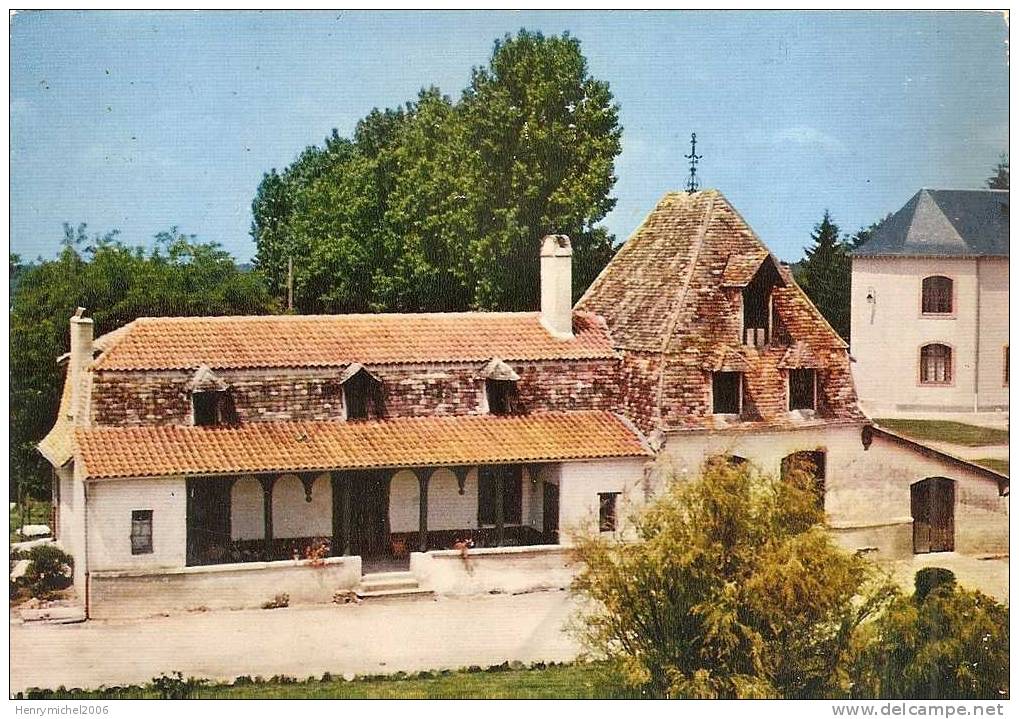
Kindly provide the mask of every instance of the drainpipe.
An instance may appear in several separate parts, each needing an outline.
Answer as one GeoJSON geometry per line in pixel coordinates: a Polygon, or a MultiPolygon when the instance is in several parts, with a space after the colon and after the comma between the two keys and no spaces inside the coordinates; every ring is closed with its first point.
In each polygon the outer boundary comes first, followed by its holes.
{"type": "Polygon", "coordinates": [[[88,541],[89,534],[88,529],[88,483],[83,480],[83,488],[82,519],[84,531],[82,556],[84,560],[84,612],[86,620],[90,619],[90,599],[91,601],[89,562],[88,541]]]}
{"type": "Polygon", "coordinates": [[[980,367],[980,348],[981,294],[980,271],[980,259],[978,256],[975,261],[976,277],[976,291],[975,295],[976,299],[975,324],[975,353],[973,410],[976,414],[979,410],[979,389],[980,367]]]}

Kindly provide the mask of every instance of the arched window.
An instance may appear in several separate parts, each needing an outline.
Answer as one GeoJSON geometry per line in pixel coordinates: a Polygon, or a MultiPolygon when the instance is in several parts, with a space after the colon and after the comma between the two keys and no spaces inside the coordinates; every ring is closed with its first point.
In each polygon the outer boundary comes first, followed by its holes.
{"type": "Polygon", "coordinates": [[[953,310],[953,280],[943,276],[932,276],[922,279],[922,314],[951,314],[953,310]]]}
{"type": "Polygon", "coordinates": [[[921,348],[920,355],[920,384],[950,384],[952,380],[952,350],[949,346],[942,344],[930,344],[921,348]]]}

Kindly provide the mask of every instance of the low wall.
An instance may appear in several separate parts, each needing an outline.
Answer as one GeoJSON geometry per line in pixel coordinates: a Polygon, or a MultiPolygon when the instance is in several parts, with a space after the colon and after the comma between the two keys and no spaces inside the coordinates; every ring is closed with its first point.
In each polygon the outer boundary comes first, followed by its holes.
{"type": "Polygon", "coordinates": [[[872,559],[880,560],[903,559],[913,556],[912,535],[912,518],[903,518],[887,522],[868,524],[833,524],[830,529],[838,544],[851,551],[866,549],[876,549],[877,551],[870,555],[872,559]]]}
{"type": "Polygon", "coordinates": [[[577,568],[573,562],[570,549],[558,544],[523,547],[476,548],[467,551],[466,557],[457,550],[443,550],[411,554],[410,569],[422,588],[441,594],[479,594],[493,592],[510,593],[569,587],[577,568]]]}
{"type": "Polygon", "coordinates": [[[230,609],[257,608],[278,594],[288,593],[291,604],[326,603],[332,601],[335,591],[355,588],[361,581],[361,558],[356,556],[326,558],[320,566],[313,566],[310,560],[243,563],[145,571],[115,571],[93,572],[89,578],[89,617],[97,619],[151,616],[157,614],[208,609],[230,609]]]}

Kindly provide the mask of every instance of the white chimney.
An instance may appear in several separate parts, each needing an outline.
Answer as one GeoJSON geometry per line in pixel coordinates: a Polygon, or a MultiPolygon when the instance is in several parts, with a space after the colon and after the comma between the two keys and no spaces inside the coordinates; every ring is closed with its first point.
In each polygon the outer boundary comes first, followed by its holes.
{"type": "Polygon", "coordinates": [[[563,338],[572,338],[572,250],[570,238],[565,235],[548,235],[542,240],[541,255],[541,322],[553,335],[563,338]]]}
{"type": "Polygon", "coordinates": [[[93,343],[94,335],[92,319],[83,317],[84,308],[78,308],[75,314],[70,320],[70,347],[68,371],[68,381],[71,382],[72,392],[71,412],[74,418],[74,424],[84,426],[87,422],[85,402],[84,398],[87,384],[87,370],[93,358],[93,343]]]}

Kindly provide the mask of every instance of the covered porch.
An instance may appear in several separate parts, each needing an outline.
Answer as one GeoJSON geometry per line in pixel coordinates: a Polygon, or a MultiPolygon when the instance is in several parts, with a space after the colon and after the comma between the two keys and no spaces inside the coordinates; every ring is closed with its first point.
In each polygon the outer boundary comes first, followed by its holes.
{"type": "Polygon", "coordinates": [[[186,535],[186,562],[188,566],[295,559],[319,559],[330,556],[361,556],[364,572],[408,568],[410,552],[476,547],[529,546],[559,543],[559,491],[557,465],[547,463],[434,466],[313,472],[242,474],[223,476],[202,476],[187,478],[186,535]]]}

